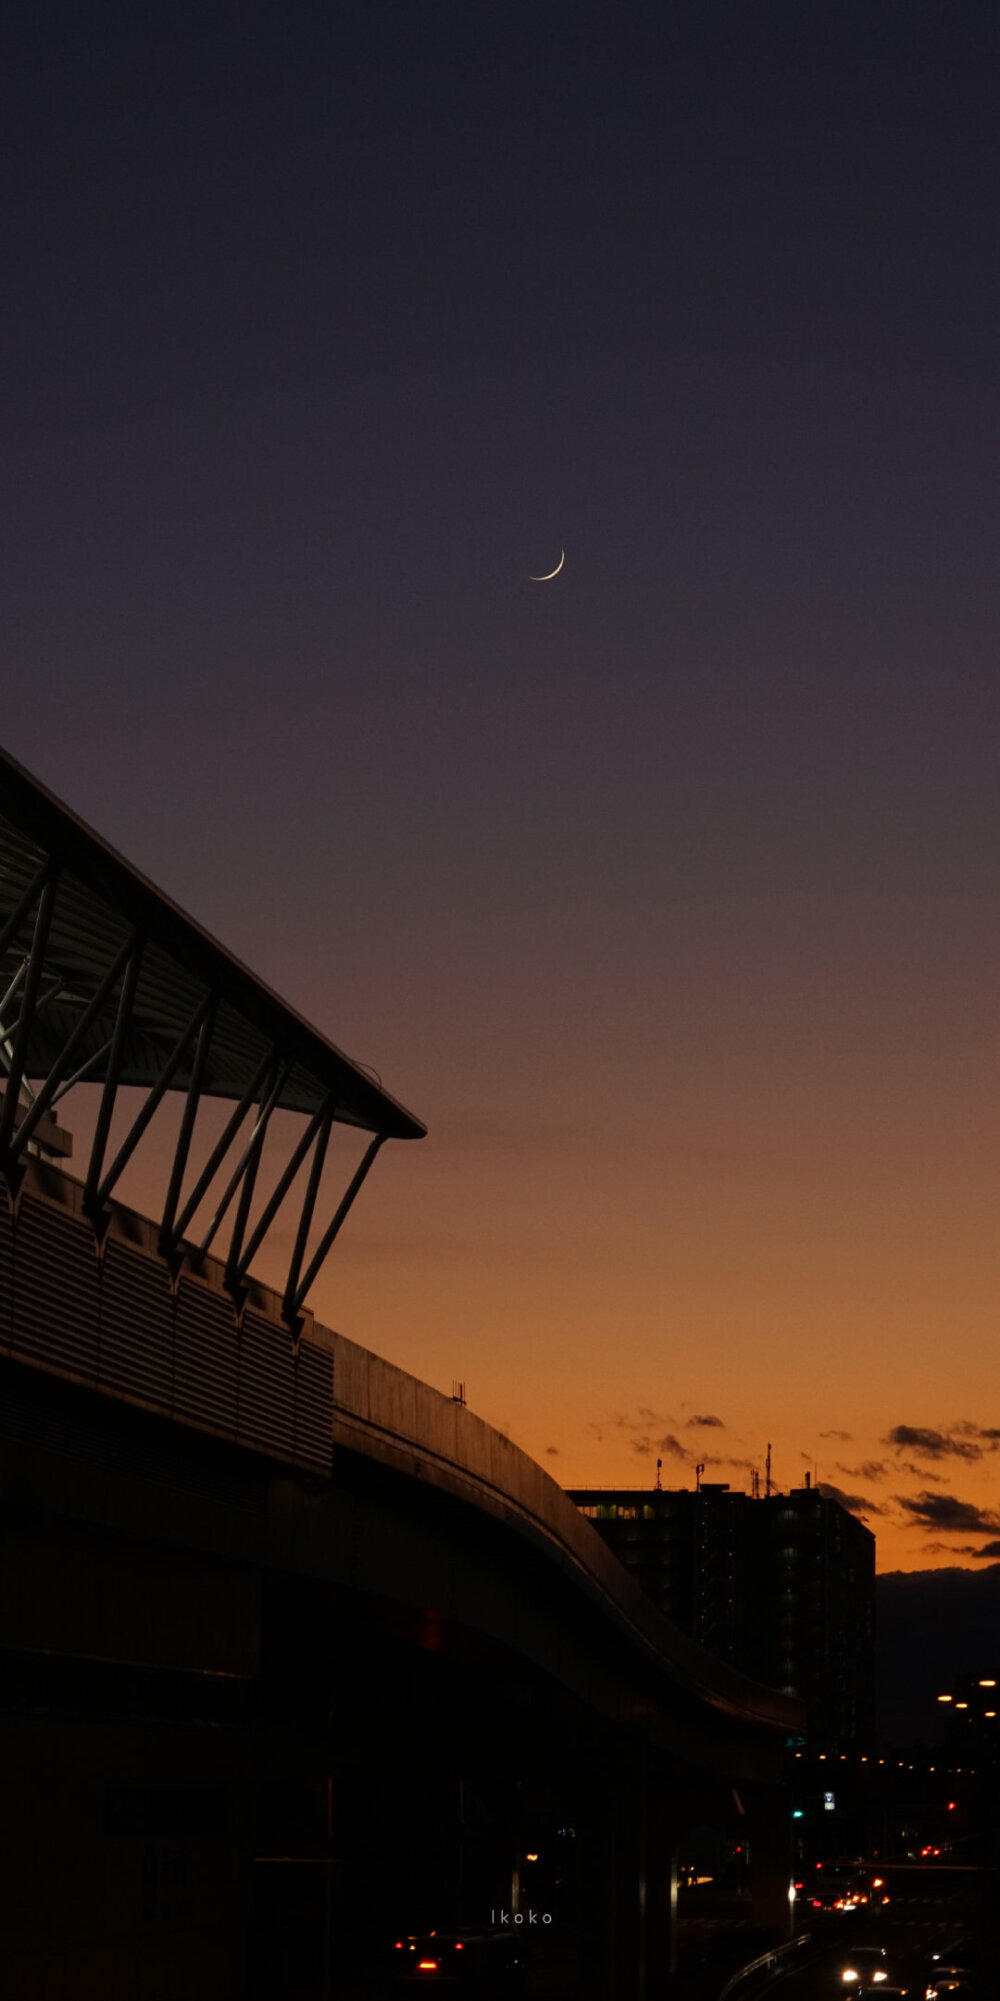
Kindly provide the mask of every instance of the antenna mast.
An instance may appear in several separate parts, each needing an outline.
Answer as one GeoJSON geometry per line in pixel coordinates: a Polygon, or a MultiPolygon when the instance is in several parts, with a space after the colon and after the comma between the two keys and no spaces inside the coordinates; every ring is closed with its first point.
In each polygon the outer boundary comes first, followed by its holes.
{"type": "Polygon", "coordinates": [[[765,1497],[769,1498],[772,1490],[771,1469],[771,1455],[772,1451],[771,1442],[767,1442],[766,1467],[765,1497]]]}

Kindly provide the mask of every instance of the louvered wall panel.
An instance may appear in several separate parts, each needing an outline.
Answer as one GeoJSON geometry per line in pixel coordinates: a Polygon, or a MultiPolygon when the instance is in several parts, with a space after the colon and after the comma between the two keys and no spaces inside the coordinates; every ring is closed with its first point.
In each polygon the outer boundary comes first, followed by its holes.
{"type": "Polygon", "coordinates": [[[10,1341],[12,1316],[13,1278],[13,1228],[8,1194],[5,1186],[0,1185],[0,1351],[6,1352],[10,1341]]]}
{"type": "Polygon", "coordinates": [[[331,1354],[315,1345],[303,1341],[300,1345],[295,1371],[295,1416],[294,1451],[296,1460],[325,1472],[330,1471],[332,1450],[333,1359],[331,1354]]]}
{"type": "Polygon", "coordinates": [[[99,1266],[91,1227],[66,1212],[26,1195],[21,1202],[14,1234],[14,1259],[12,1351],[91,1379],[97,1375],[99,1307],[99,1266]]]}
{"type": "Polygon", "coordinates": [[[238,1341],[233,1304],[227,1299],[186,1277],[182,1279],[176,1299],[174,1409],[176,1414],[235,1434],[237,1419],[238,1341]]]}
{"type": "Polygon", "coordinates": [[[240,1441],[289,1458],[293,1457],[295,1386],[290,1334],[249,1311],[244,1315],[240,1343],[238,1434],[240,1441]]]}
{"type": "Polygon", "coordinates": [[[103,1386],[169,1407],[172,1401],[174,1304],[166,1268],[110,1239],[106,1248],[101,1287],[99,1380],[103,1386]]]}

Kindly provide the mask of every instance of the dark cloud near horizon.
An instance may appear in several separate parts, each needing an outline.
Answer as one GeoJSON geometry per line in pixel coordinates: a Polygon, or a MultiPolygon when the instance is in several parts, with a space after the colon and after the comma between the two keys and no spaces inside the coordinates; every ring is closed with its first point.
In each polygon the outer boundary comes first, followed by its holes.
{"type": "Polygon", "coordinates": [[[716,1416],[708,1414],[709,1415],[693,1415],[687,1422],[688,1427],[719,1428],[726,1428],[723,1420],[716,1416]]]}
{"type": "Polygon", "coordinates": [[[547,1455],[552,1456],[560,1456],[559,1448],[553,1445],[549,1445],[545,1449],[547,1455]]]}
{"type": "Polygon", "coordinates": [[[665,1454],[687,1460],[690,1456],[687,1450],[675,1436],[669,1434],[657,1439],[644,1434],[631,1440],[632,1450],[640,1456],[649,1457],[655,1452],[660,1456],[665,1454]]]}
{"type": "MultiPolygon", "coordinates": [[[[898,1450],[906,1448],[919,1455],[938,1460],[951,1456],[969,1461],[976,1460],[982,1456],[984,1447],[980,1440],[992,1440],[993,1434],[965,1421],[948,1431],[927,1427],[898,1424],[890,1430],[884,1441],[898,1450]]],[[[994,1450],[996,1444],[990,1443],[987,1449],[994,1450]]]]}
{"type": "Polygon", "coordinates": [[[878,1503],[862,1495],[851,1494],[828,1482],[818,1482],[818,1490],[821,1495],[834,1500],[849,1511],[857,1515],[870,1514],[880,1515],[885,1512],[878,1503]]]}
{"type": "Polygon", "coordinates": [[[994,1562],[1000,1557],[1000,1541],[994,1541],[984,1545],[960,1544],[949,1544],[936,1541],[921,1546],[925,1553],[932,1554],[946,1553],[951,1556],[964,1556],[976,1559],[987,1559],[994,1562]]]}
{"type": "Polygon", "coordinates": [[[883,1461],[865,1461],[859,1467],[851,1468],[837,1461],[837,1469],[848,1478],[868,1481],[877,1480],[885,1476],[887,1469],[883,1461]]]}
{"type": "Polygon", "coordinates": [[[659,1450],[685,1460],[689,1455],[687,1450],[681,1442],[672,1435],[666,1435],[659,1440],[659,1450]]]}
{"type": "Polygon", "coordinates": [[[853,1436],[850,1432],[838,1429],[833,1429],[819,1433],[820,1437],[827,1439],[832,1439],[844,1442],[850,1442],[853,1436]]]}
{"type": "Polygon", "coordinates": [[[897,1496],[897,1502],[910,1518],[909,1526],[929,1527],[945,1533],[972,1532],[986,1532],[1000,1530],[1000,1516],[953,1495],[932,1493],[925,1490],[913,1497],[897,1496]]]}

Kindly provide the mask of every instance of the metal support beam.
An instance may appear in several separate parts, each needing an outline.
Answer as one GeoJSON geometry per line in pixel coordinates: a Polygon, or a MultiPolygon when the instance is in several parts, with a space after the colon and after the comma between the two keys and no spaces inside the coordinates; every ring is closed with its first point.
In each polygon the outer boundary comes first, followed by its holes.
{"type": "Polygon", "coordinates": [[[294,1329],[304,1301],[363,1183],[386,1136],[382,1134],[373,1138],[332,1220],[320,1241],[304,1276],[291,1297],[287,1291],[282,1315],[294,1329]]]}
{"type": "Polygon", "coordinates": [[[227,1206],[237,1182],[242,1175],[242,1187],[227,1256],[225,1284],[234,1294],[240,1290],[241,1282],[238,1276],[238,1266],[263,1150],[263,1144],[269,1119],[294,1067],[293,1061],[288,1061],[270,1081],[266,1091],[262,1091],[260,1109],[250,1141],[224,1200],[223,1209],[227,1206]]]}
{"type": "Polygon", "coordinates": [[[97,1191],[96,1202],[98,1209],[102,1208],[140,1141],[182,1062],[194,1037],[198,1034],[213,1004],[213,995],[207,994],[197,1007],[166,1060],[154,1084],[97,1191]]]}
{"type": "Polygon", "coordinates": [[[332,1107],[323,1122],[317,1138],[301,1215],[285,1288],[283,1310],[286,1314],[295,1293],[306,1249],[327,1152],[332,1122],[332,1107]]]}
{"type": "Polygon", "coordinates": [[[270,1049],[265,1055],[229,1119],[171,1231],[169,1241],[165,1240],[165,1254],[176,1252],[214,1177],[250,1107],[262,1089],[275,1056],[270,1049]]]}
{"type": "Polygon", "coordinates": [[[51,869],[46,872],[40,893],[20,1012],[14,1037],[10,1064],[0,1116],[0,1159],[8,1155],[18,1107],[30,1032],[43,969],[45,953],[58,879],[56,870],[51,869]]]}
{"type": "Polygon", "coordinates": [[[31,909],[39,899],[46,884],[52,874],[52,864],[46,859],[16,907],[0,931],[0,960],[16,936],[31,909]]]}
{"type": "Polygon", "coordinates": [[[300,1138],[246,1246],[232,1270],[232,1283],[241,1286],[245,1280],[249,1267],[308,1152],[327,1118],[332,1116],[334,1093],[330,1092],[326,1096],[320,1109],[314,1114],[300,1138]]]}
{"type": "Polygon", "coordinates": [[[113,1038],[109,1037],[80,1067],[60,1084],[53,1095],[52,1107],[59,1103],[66,1094],[79,1083],[84,1081],[90,1071],[104,1060],[111,1050],[113,1038]]]}
{"type": "MultiPolygon", "coordinates": [[[[199,1258],[206,1254],[238,1188],[242,1185],[235,1230],[241,1238],[248,1213],[270,1116],[294,1066],[292,1059],[279,1068],[276,1057],[261,1087],[258,1114],[243,1153],[232,1174],[198,1250],[199,1258]]],[[[230,1247],[229,1262],[233,1258],[230,1247]]]]}
{"type": "Polygon", "coordinates": [[[92,1143],[84,1194],[84,1209],[92,1218],[99,1210],[99,1185],[115,1102],[143,950],[143,940],[134,932],[131,942],[131,950],[124,971],[107,1070],[92,1143]]]}
{"type": "Polygon", "coordinates": [[[7,1033],[4,1027],[4,1019],[7,1007],[15,995],[25,975],[27,958],[18,966],[0,1002],[0,1037],[7,1033]]]}
{"type": "Polygon", "coordinates": [[[160,1228],[159,1244],[162,1255],[171,1242],[175,1217],[198,1110],[205,1067],[215,1023],[216,1005],[214,997],[201,1025],[192,1069],[192,1073],[176,1145],[160,1228]]]}
{"type": "Polygon", "coordinates": [[[124,972],[132,946],[130,939],[121,949],[50,1068],[49,1073],[29,1110],[22,1119],[11,1141],[11,1151],[15,1153],[21,1150],[30,1139],[39,1121],[48,1111],[53,1102],[57,1091],[86,1035],[103,1008],[115,984],[124,972]]]}

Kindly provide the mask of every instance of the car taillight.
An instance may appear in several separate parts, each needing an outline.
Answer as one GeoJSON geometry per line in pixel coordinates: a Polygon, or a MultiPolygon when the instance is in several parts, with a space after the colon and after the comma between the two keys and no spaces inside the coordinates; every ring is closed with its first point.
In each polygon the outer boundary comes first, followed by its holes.
{"type": "Polygon", "coordinates": [[[431,1960],[420,1960],[418,1963],[418,1970],[423,1971],[434,1971],[438,1970],[438,1962],[431,1960]]]}

